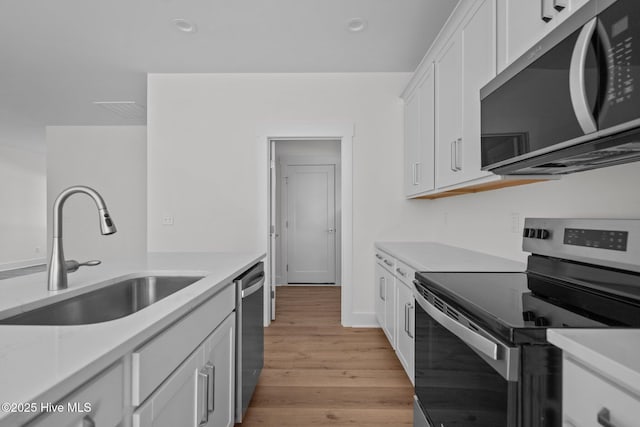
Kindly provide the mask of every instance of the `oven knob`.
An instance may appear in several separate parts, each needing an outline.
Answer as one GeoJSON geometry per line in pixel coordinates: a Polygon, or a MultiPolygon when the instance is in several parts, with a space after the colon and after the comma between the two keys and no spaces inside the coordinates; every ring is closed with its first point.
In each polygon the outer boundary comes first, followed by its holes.
{"type": "Polygon", "coordinates": [[[530,228],[524,228],[523,231],[523,237],[529,237],[530,228]]]}
{"type": "Polygon", "coordinates": [[[535,318],[535,326],[549,326],[549,321],[544,317],[539,317],[535,318]]]}
{"type": "Polygon", "coordinates": [[[527,237],[534,238],[536,237],[536,229],[532,228],[530,228],[529,231],[529,236],[527,237]]]}
{"type": "Polygon", "coordinates": [[[537,229],[536,232],[536,238],[539,239],[547,239],[549,236],[549,231],[545,229],[537,229]]]}
{"type": "Polygon", "coordinates": [[[524,311],[522,314],[524,322],[525,321],[534,321],[536,316],[535,317],[535,313],[532,311],[524,311]]]}

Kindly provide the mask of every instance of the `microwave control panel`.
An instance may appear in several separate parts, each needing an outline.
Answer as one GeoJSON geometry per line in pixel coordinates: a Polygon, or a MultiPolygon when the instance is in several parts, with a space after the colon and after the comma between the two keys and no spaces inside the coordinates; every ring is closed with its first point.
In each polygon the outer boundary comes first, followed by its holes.
{"type": "Polygon", "coordinates": [[[631,99],[634,89],[634,79],[632,70],[633,56],[633,37],[630,33],[629,28],[629,16],[626,16],[613,23],[607,31],[610,36],[610,45],[605,47],[608,67],[608,87],[606,97],[606,102],[612,106],[631,99]]]}

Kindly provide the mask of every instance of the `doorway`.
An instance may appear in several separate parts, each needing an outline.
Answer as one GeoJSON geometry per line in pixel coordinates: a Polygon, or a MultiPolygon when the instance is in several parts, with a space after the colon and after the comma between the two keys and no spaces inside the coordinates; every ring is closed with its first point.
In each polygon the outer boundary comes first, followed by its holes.
{"type": "Polygon", "coordinates": [[[273,160],[275,166],[274,187],[272,204],[275,205],[274,220],[275,277],[276,285],[294,285],[298,284],[317,285],[340,285],[341,231],[340,216],[341,184],[340,161],[340,140],[332,139],[320,140],[274,140],[273,160]]]}

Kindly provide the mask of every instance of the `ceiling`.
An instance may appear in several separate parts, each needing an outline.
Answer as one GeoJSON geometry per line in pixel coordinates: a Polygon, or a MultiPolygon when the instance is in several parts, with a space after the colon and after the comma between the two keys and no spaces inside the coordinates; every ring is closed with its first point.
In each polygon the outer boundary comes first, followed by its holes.
{"type": "Polygon", "coordinates": [[[2,0],[0,8],[0,144],[44,147],[44,125],[104,125],[145,124],[145,118],[124,118],[95,105],[92,101],[134,101],[146,105],[146,73],[158,73],[359,72],[393,72],[414,70],[459,0],[74,0],[2,0]],[[171,21],[176,18],[185,18],[196,24],[197,32],[188,34],[180,32],[171,21]],[[352,33],[347,30],[347,22],[356,16],[368,22],[364,31],[352,33]]]}

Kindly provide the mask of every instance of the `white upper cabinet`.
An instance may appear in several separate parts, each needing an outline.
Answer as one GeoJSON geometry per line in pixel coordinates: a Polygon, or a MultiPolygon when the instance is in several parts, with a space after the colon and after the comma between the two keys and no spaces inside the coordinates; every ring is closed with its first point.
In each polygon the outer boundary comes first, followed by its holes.
{"type": "Polygon", "coordinates": [[[436,141],[436,183],[438,187],[442,187],[457,183],[459,179],[459,173],[462,168],[460,153],[460,147],[462,139],[461,125],[462,91],[462,41],[458,33],[445,47],[436,61],[436,141]]]}
{"type": "Polygon", "coordinates": [[[496,74],[496,15],[495,0],[483,0],[477,2],[464,19],[459,29],[445,46],[436,62],[436,75],[437,89],[436,100],[437,134],[436,155],[436,186],[440,188],[465,182],[490,175],[491,174],[481,171],[480,152],[480,88],[490,81],[496,74]]]}
{"type": "Polygon", "coordinates": [[[493,174],[481,170],[480,134],[481,129],[480,116],[480,89],[496,76],[496,55],[496,0],[484,0],[463,25],[461,32],[463,61],[462,74],[462,139],[458,147],[459,165],[462,176],[460,180],[466,181],[488,176],[493,174]]]}
{"type": "Polygon", "coordinates": [[[410,196],[434,189],[434,145],[435,121],[434,110],[435,94],[433,66],[431,65],[427,72],[407,99],[405,105],[405,195],[410,196]]]}
{"type": "Polygon", "coordinates": [[[587,2],[589,0],[499,0],[498,8],[499,14],[498,35],[500,54],[498,59],[500,71],[531,49],[542,38],[587,2]]]}

